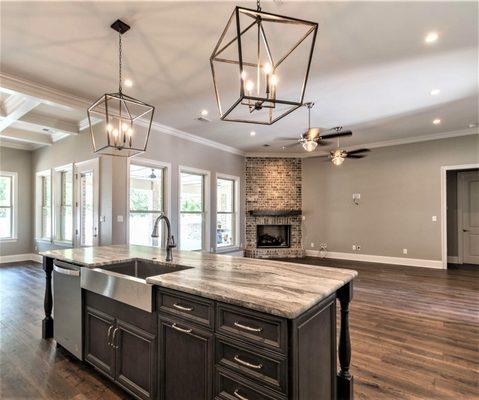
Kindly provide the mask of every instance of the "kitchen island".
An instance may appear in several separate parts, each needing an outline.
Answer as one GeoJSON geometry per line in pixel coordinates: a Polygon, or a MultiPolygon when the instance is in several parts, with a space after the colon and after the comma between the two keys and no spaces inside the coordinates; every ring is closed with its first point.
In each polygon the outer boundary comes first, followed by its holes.
{"type": "Polygon", "coordinates": [[[351,353],[348,320],[348,310],[352,295],[352,281],[357,275],[356,271],[267,260],[252,259],[198,252],[175,251],[172,263],[164,261],[166,252],[154,247],[120,245],[50,251],[42,253],[46,276],[44,338],[53,337],[54,329],[52,314],[53,301],[51,281],[54,262],[69,263],[79,270],[81,281],[84,348],[80,357],[111,378],[136,398],[149,399],[271,399],[352,399],[352,377],[349,372],[351,353]],[[341,305],[341,324],[338,352],[336,348],[336,299],[341,305]],[[340,365],[338,374],[335,367],[337,357],[340,365]]]}

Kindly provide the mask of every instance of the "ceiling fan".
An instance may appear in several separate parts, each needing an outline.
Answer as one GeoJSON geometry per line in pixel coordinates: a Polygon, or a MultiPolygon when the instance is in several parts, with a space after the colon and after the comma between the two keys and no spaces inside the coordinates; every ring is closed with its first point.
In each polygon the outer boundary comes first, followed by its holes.
{"type": "Polygon", "coordinates": [[[367,148],[362,148],[354,150],[347,151],[340,148],[339,137],[338,138],[338,144],[335,150],[330,151],[329,155],[315,156],[311,158],[326,158],[332,162],[335,166],[339,166],[343,163],[346,158],[357,159],[365,158],[366,154],[362,154],[371,151],[367,148]]]}
{"type": "Polygon", "coordinates": [[[343,131],[341,126],[336,127],[326,130],[322,130],[319,128],[311,127],[311,109],[314,105],[313,101],[304,104],[308,109],[308,129],[303,133],[299,139],[285,138],[279,138],[276,140],[287,141],[293,141],[295,142],[283,147],[286,148],[290,148],[301,144],[306,151],[311,152],[315,150],[318,145],[326,145],[329,143],[325,140],[338,137],[347,136],[351,136],[352,132],[349,130],[343,131]]]}

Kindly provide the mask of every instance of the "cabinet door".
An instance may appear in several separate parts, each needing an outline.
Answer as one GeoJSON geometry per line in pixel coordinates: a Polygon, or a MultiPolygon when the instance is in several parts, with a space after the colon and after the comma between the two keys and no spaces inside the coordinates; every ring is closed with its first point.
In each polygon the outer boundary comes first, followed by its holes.
{"type": "Polygon", "coordinates": [[[102,372],[112,377],[114,376],[115,355],[114,350],[110,343],[115,322],[114,317],[95,309],[91,307],[86,307],[85,320],[85,360],[102,372]]]}
{"type": "Polygon", "coordinates": [[[115,378],[119,384],[138,397],[146,400],[155,398],[156,388],[156,337],[153,335],[141,329],[123,321],[117,319],[114,342],[113,343],[116,350],[116,367],[115,378]]]}
{"type": "Polygon", "coordinates": [[[160,368],[160,391],[162,400],[210,400],[212,396],[213,340],[213,334],[207,331],[173,319],[165,319],[161,318],[159,324],[159,336],[160,344],[159,348],[160,368]]]}

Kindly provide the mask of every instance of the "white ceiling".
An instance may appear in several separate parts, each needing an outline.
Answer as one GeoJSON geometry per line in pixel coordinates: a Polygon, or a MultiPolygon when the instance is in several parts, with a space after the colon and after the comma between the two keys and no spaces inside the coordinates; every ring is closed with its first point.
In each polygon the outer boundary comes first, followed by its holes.
{"type": "MultiPolygon", "coordinates": [[[[300,109],[272,126],[258,126],[220,121],[218,116],[209,64],[209,57],[236,3],[226,2],[1,2],[1,71],[84,98],[93,100],[105,92],[114,91],[117,86],[117,35],[108,27],[118,16],[133,27],[124,37],[125,75],[134,81],[134,86],[126,93],[157,106],[156,122],[246,151],[281,151],[282,144],[276,137],[297,137],[306,127],[306,109],[300,109]],[[210,123],[196,121],[201,109],[209,110],[210,123]],[[251,130],[258,132],[254,138],[248,134],[251,130]],[[271,144],[267,149],[261,146],[271,144]]],[[[263,2],[263,10],[319,22],[318,38],[305,100],[316,102],[312,117],[313,125],[325,128],[340,125],[353,130],[354,136],[343,141],[348,146],[409,138],[468,129],[469,124],[478,123],[478,2],[289,2],[263,2]],[[425,34],[433,30],[439,32],[439,40],[431,46],[424,43],[425,34]],[[437,88],[442,92],[437,96],[431,96],[430,91],[437,88]],[[436,117],[443,121],[439,126],[431,123],[436,117]]],[[[253,2],[242,2],[244,6],[255,7],[253,2]]],[[[51,115],[52,109],[42,109],[44,113],[51,115]]],[[[86,115],[79,114],[76,122],[86,115]]]]}

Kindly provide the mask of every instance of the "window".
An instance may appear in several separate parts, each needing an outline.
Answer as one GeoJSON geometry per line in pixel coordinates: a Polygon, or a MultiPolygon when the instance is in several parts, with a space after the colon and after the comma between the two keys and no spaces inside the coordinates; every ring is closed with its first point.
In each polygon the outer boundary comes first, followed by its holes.
{"type": "Polygon", "coordinates": [[[237,205],[236,194],[236,180],[229,178],[217,178],[217,207],[216,230],[216,244],[218,248],[224,247],[235,246],[237,245],[236,235],[237,219],[237,214],[236,209],[237,205]]]}
{"type": "Polygon", "coordinates": [[[71,165],[55,168],[54,183],[55,219],[55,240],[62,242],[72,242],[73,238],[73,166],[71,165]]]}
{"type": "Polygon", "coordinates": [[[182,171],[180,175],[180,248],[183,250],[201,250],[206,247],[204,242],[205,234],[205,174],[182,171]]]}
{"type": "Polygon", "coordinates": [[[13,172],[8,172],[0,171],[0,240],[16,239],[16,210],[17,204],[16,200],[17,188],[17,174],[13,172]]]}
{"type": "Polygon", "coordinates": [[[129,200],[130,204],[129,219],[129,243],[140,245],[157,245],[162,242],[164,226],[163,223],[160,228],[160,237],[157,239],[151,238],[154,222],[161,212],[165,212],[164,189],[164,182],[165,168],[156,168],[151,166],[130,164],[130,183],[129,200]]]}
{"type": "Polygon", "coordinates": [[[51,172],[50,170],[37,173],[36,186],[36,216],[37,224],[36,235],[38,239],[51,240],[52,229],[51,218],[52,220],[51,211],[51,172]]]}

